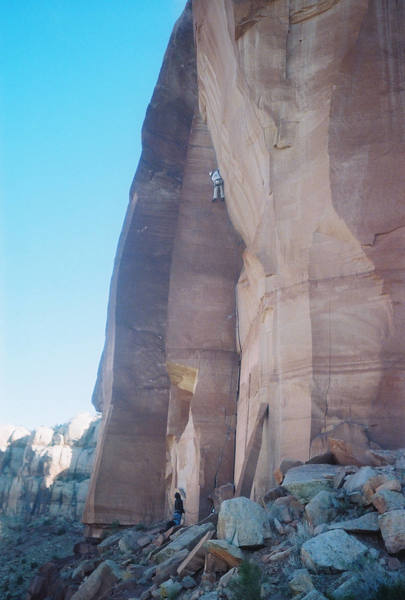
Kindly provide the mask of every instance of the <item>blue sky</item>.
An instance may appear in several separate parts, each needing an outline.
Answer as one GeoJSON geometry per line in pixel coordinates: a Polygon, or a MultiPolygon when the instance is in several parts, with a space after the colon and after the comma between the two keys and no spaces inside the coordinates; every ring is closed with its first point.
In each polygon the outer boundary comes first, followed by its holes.
{"type": "Polygon", "coordinates": [[[117,242],[128,200],[128,190],[139,159],[141,125],[156,81],[173,24],[185,5],[184,0],[0,0],[0,283],[0,422],[34,427],[65,422],[79,412],[92,410],[90,400],[104,339],[109,284],[117,242]]]}

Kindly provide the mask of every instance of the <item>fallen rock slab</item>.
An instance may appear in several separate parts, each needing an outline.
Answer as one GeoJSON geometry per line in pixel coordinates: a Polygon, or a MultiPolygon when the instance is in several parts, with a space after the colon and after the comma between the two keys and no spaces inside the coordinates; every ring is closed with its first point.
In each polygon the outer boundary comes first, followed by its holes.
{"type": "Polygon", "coordinates": [[[244,547],[252,547],[262,545],[265,538],[270,536],[270,530],[268,516],[265,510],[258,504],[245,497],[239,497],[228,500],[225,500],[222,504],[218,518],[217,533],[218,539],[224,539],[235,546],[244,547]]]}
{"type": "Polygon", "coordinates": [[[336,529],[321,534],[309,540],[302,545],[301,552],[301,559],[306,568],[314,572],[322,571],[331,572],[345,571],[353,567],[368,551],[367,547],[355,538],[351,536],[341,529],[336,529]]]}
{"type": "Polygon", "coordinates": [[[164,561],[174,554],[184,549],[191,550],[201,539],[208,531],[212,531],[215,529],[213,523],[207,523],[200,525],[194,525],[183,531],[171,542],[161,550],[154,555],[154,560],[159,563],[164,561]]]}
{"type": "Polygon", "coordinates": [[[307,503],[322,490],[331,490],[333,487],[334,479],[340,468],[338,465],[320,464],[305,464],[301,466],[292,468],[287,472],[283,482],[283,487],[300,500],[307,503]]]}
{"type": "Polygon", "coordinates": [[[175,575],[179,566],[184,560],[188,554],[188,549],[183,549],[168,557],[169,558],[162,562],[157,565],[153,581],[155,584],[159,584],[167,579],[171,576],[175,575]]]}
{"type": "Polygon", "coordinates": [[[244,558],[244,555],[240,548],[230,543],[225,540],[210,540],[205,543],[205,546],[210,553],[219,558],[223,560],[231,567],[235,567],[241,564],[244,558]]]}
{"type": "Polygon", "coordinates": [[[198,571],[203,568],[205,560],[205,556],[206,552],[205,547],[205,542],[209,540],[213,536],[214,532],[209,530],[182,562],[177,569],[177,573],[182,576],[187,575],[194,575],[198,571]]]}
{"type": "Polygon", "coordinates": [[[342,529],[348,532],[378,532],[379,530],[378,514],[375,512],[371,512],[365,514],[358,518],[344,521],[334,522],[329,525],[329,529],[342,529]]]}
{"type": "Polygon", "coordinates": [[[393,554],[405,549],[405,510],[394,510],[380,515],[378,519],[381,532],[384,542],[386,548],[389,553],[393,554]]]}
{"type": "Polygon", "coordinates": [[[72,596],[71,600],[97,600],[107,593],[121,577],[120,570],[116,563],[110,560],[106,560],[100,564],[97,568],[80,586],[76,593],[72,596]]]}

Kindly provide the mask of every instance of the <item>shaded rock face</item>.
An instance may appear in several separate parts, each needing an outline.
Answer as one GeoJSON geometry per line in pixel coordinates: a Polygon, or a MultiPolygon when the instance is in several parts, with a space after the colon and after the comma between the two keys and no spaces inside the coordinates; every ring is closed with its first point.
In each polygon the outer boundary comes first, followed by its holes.
{"type": "Polygon", "coordinates": [[[99,427],[101,419],[82,413],[68,423],[52,428],[42,427],[32,432],[24,429],[7,426],[0,426],[0,512],[8,516],[21,516],[28,518],[46,514],[80,520],[82,515],[87,494],[96,446],[99,427]]]}
{"type": "Polygon", "coordinates": [[[233,480],[238,492],[258,498],[271,486],[274,469],[285,459],[304,460],[328,450],[328,438],[344,440],[359,464],[366,464],[378,444],[390,449],[404,445],[404,307],[402,241],[405,219],[401,191],[404,187],[404,45],[405,9],[401,3],[382,0],[332,0],[327,2],[235,0],[193,0],[176,24],[144,125],[142,157],[131,189],[130,202],[119,244],[111,287],[106,341],[93,401],[104,410],[103,426],[84,519],[88,524],[148,522],[170,512],[175,489],[185,491],[186,520],[192,522],[208,513],[207,495],[216,487],[233,480]],[[218,165],[225,180],[226,203],[211,204],[208,171],[218,165]]]}
{"type": "Polygon", "coordinates": [[[235,337],[235,286],[241,267],[239,239],[230,222],[224,204],[210,202],[212,190],[208,173],[217,164],[208,129],[198,115],[192,12],[189,4],[175,27],[143,127],[143,152],[131,190],[131,198],[118,250],[111,287],[106,343],[94,395],[96,405],[103,408],[104,420],[84,521],[96,525],[118,520],[123,524],[158,519],[171,510],[174,490],[181,487],[187,494],[186,519],[193,522],[209,511],[208,495],[216,487],[233,479],[233,462],[238,366],[235,337]]]}

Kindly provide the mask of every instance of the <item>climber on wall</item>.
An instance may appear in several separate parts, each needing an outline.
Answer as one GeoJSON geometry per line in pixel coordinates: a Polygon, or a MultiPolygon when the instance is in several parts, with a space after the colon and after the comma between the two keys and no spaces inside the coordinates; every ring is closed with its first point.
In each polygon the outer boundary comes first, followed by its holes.
{"type": "Polygon", "coordinates": [[[219,197],[223,201],[225,200],[224,193],[224,181],[220,174],[219,170],[218,168],[213,171],[210,171],[209,174],[214,185],[212,202],[215,202],[219,197]]]}

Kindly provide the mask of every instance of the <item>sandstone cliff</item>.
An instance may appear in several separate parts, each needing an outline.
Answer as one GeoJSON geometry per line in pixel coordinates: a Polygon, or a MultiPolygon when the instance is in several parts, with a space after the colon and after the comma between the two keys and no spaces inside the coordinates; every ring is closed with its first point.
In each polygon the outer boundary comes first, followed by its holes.
{"type": "Polygon", "coordinates": [[[124,523],[155,519],[168,510],[173,489],[181,488],[186,496],[187,520],[194,521],[208,510],[207,496],[214,487],[231,479],[240,493],[256,498],[270,485],[275,467],[286,457],[303,460],[326,450],[330,437],[356,442],[361,435],[367,443],[393,448],[404,446],[404,323],[405,317],[404,264],[401,252],[405,239],[404,156],[405,7],[403,3],[371,0],[196,0],[188,4],[174,31],[144,124],[142,157],[131,189],[130,203],[118,249],[111,288],[106,341],[94,398],[105,414],[85,517],[87,524],[102,524],[117,519],[124,523]],[[210,202],[209,170],[218,164],[225,179],[226,205],[210,202]]]}
{"type": "Polygon", "coordinates": [[[80,520],[86,498],[98,433],[100,418],[82,414],[74,418],[69,423],[52,428],[42,427],[32,432],[20,427],[16,428],[7,425],[0,427],[0,513],[9,516],[22,516],[28,518],[44,514],[80,520]]]}

